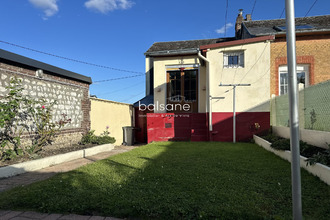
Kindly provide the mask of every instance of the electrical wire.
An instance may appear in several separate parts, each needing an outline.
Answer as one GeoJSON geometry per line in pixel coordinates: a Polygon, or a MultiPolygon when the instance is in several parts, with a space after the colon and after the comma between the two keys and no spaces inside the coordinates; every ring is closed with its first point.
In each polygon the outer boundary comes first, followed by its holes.
{"type": "Polygon", "coordinates": [[[279,18],[280,19],[281,19],[285,11],[285,7],[284,7],[279,18]]]}
{"type": "Polygon", "coordinates": [[[127,101],[132,99],[138,96],[139,96],[144,93],[144,91],[142,92],[130,97],[130,98],[122,100],[121,102],[127,102],[127,101]]]}
{"type": "Polygon", "coordinates": [[[101,93],[101,94],[98,93],[95,95],[100,96],[110,94],[114,94],[121,91],[126,90],[130,88],[132,88],[142,85],[140,84],[144,84],[144,81],[138,83],[134,83],[134,85],[131,85],[127,87],[122,88],[117,90],[111,91],[105,93],[101,93]]]}
{"type": "Polygon", "coordinates": [[[145,76],[140,74],[139,75],[135,75],[129,76],[124,77],[114,78],[103,80],[94,81],[94,83],[99,83],[112,81],[126,79],[131,78],[145,76]]]}
{"type": "Polygon", "coordinates": [[[251,17],[252,17],[255,7],[257,0],[255,0],[253,6],[251,13],[251,17]]]}
{"type": "Polygon", "coordinates": [[[144,75],[144,72],[134,71],[127,70],[123,69],[116,68],[108,66],[96,64],[88,62],[75,59],[57,55],[42,51],[41,51],[23,46],[5,41],[1,40],[0,39],[0,43],[2,43],[16,47],[31,51],[46,55],[62,59],[74,62],[83,64],[97,67],[117,71],[131,73],[135,73],[139,74],[144,75]]]}
{"type": "Polygon", "coordinates": [[[307,12],[304,17],[306,17],[314,6],[318,0],[315,0],[313,4],[311,6],[307,12]]]}
{"type": "Polygon", "coordinates": [[[226,0],[226,7],[225,20],[225,24],[224,29],[225,27],[224,36],[226,36],[227,28],[227,22],[228,8],[228,0],[226,0]]]}

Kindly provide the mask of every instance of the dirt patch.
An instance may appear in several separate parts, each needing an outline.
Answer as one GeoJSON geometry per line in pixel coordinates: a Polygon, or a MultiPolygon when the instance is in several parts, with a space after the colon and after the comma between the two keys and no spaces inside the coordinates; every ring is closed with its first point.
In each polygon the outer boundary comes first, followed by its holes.
{"type": "Polygon", "coordinates": [[[0,161],[0,167],[2,167],[15,164],[33,160],[51,156],[55,155],[62,154],[70,152],[84,149],[92,147],[98,145],[92,144],[80,145],[76,144],[78,145],[73,145],[59,148],[55,148],[52,146],[45,146],[44,149],[35,154],[31,155],[18,156],[15,158],[11,160],[0,161]]]}

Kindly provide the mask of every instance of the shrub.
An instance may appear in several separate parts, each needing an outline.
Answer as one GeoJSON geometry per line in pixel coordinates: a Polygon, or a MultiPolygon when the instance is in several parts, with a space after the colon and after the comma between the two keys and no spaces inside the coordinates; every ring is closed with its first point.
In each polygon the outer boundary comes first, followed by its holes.
{"type": "Polygon", "coordinates": [[[277,141],[273,142],[272,143],[271,147],[278,150],[290,150],[290,140],[288,139],[278,139],[277,141]]]}
{"type": "Polygon", "coordinates": [[[314,165],[316,163],[320,163],[330,167],[330,145],[329,145],[328,149],[323,151],[324,152],[319,152],[316,154],[314,154],[314,155],[307,159],[307,165],[314,165]]]}
{"type": "Polygon", "coordinates": [[[104,144],[115,143],[115,141],[116,141],[114,137],[109,136],[110,132],[108,130],[108,125],[106,129],[100,136],[97,136],[94,134],[95,130],[92,130],[90,131],[82,137],[80,144],[84,145],[87,144],[95,144],[99,145],[104,144]]]}

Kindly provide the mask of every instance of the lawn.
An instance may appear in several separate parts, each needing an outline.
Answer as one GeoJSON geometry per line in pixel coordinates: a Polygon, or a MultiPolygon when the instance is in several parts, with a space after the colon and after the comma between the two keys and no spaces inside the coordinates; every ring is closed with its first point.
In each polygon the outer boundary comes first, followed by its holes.
{"type": "MultiPolygon", "coordinates": [[[[33,184],[26,187],[19,187],[0,194],[0,209],[15,209],[57,213],[71,213],[145,219],[291,219],[291,184],[290,164],[254,144],[246,143],[237,143],[173,142],[162,142],[149,144],[120,155],[113,156],[109,158],[67,173],[57,175],[51,179],[33,184]]],[[[330,219],[330,187],[315,177],[302,170],[302,193],[303,213],[304,219],[330,219]]]]}

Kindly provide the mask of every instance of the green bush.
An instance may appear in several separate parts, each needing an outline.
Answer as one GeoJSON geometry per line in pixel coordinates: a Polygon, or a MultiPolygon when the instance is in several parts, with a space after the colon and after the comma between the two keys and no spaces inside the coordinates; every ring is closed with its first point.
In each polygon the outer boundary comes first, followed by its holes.
{"type": "MultiPolygon", "coordinates": [[[[300,152],[301,153],[299,154],[309,159],[306,160],[308,165],[312,165],[316,163],[320,163],[326,165],[326,166],[330,166],[330,144],[328,149],[327,150],[311,145],[307,144],[306,142],[300,141],[300,152]]],[[[263,136],[263,138],[271,143],[271,147],[277,150],[290,150],[290,140],[276,136],[272,134],[267,134],[269,135],[263,136]]]]}
{"type": "Polygon", "coordinates": [[[315,154],[309,158],[307,160],[307,165],[312,165],[316,163],[320,163],[330,167],[330,147],[329,145],[328,149],[323,151],[324,152],[319,152],[316,154],[315,154]]]}
{"type": "Polygon", "coordinates": [[[272,143],[271,147],[278,150],[290,150],[290,140],[288,139],[278,139],[277,141],[273,142],[272,143]]]}
{"type": "Polygon", "coordinates": [[[88,133],[83,136],[80,142],[80,144],[84,145],[87,144],[95,144],[99,145],[104,144],[115,143],[115,141],[116,141],[114,137],[109,136],[110,132],[107,131],[108,127],[100,136],[97,136],[93,133],[96,131],[92,130],[88,132],[88,133]]]}

